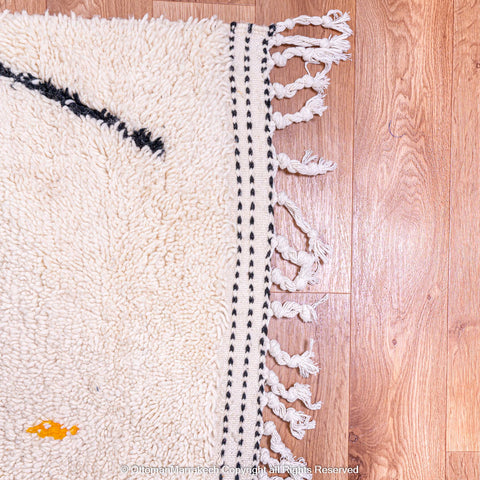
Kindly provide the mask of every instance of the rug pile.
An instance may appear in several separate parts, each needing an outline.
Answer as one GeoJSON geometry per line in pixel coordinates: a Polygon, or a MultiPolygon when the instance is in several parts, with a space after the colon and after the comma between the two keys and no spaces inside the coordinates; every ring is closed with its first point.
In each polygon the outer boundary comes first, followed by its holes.
{"type": "Polygon", "coordinates": [[[331,172],[336,166],[307,152],[301,162],[273,149],[273,131],[322,115],[330,66],[348,58],[349,16],[333,10],[323,17],[300,17],[268,26],[222,22],[214,18],[181,22],[158,19],[128,20],[2,13],[0,17],[0,345],[0,477],[10,480],[145,478],[251,480],[287,472],[292,479],[312,479],[311,469],[284,444],[273,422],[262,421],[264,406],[289,425],[292,435],[300,440],[314,425],[309,415],[288,405],[301,399],[307,411],[322,406],[312,400],[309,386],[298,383],[287,388],[265,364],[266,355],[306,377],[319,371],[309,351],[291,355],[267,335],[270,317],[316,320],[315,305],[270,302],[271,284],[294,293],[315,282],[318,264],[326,259],[328,248],[288,194],[275,191],[274,178],[278,168],[305,176],[331,172]],[[324,67],[317,75],[307,74],[287,86],[269,82],[272,67],[284,67],[293,56],[324,67]],[[308,239],[308,251],[298,251],[274,227],[274,208],[285,208],[308,239]],[[272,98],[289,98],[305,87],[316,92],[298,112],[283,115],[272,111],[272,98]],[[321,38],[289,36],[286,32],[298,24],[319,26],[337,33],[321,38]],[[299,267],[295,278],[289,278],[270,264],[273,251],[299,267]],[[263,448],[262,436],[269,440],[269,448],[263,448]],[[271,55],[272,46],[284,49],[271,55]]]}

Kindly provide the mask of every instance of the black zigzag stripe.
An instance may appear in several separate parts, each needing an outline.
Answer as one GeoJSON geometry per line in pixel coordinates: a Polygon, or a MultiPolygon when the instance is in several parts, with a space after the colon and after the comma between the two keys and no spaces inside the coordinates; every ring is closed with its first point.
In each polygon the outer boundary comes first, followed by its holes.
{"type": "Polygon", "coordinates": [[[131,139],[139,149],[147,146],[154,154],[161,155],[164,153],[164,143],[161,137],[151,139],[151,133],[144,128],[137,130],[130,131],[125,123],[105,109],[99,111],[84,104],[80,99],[77,93],[70,93],[68,89],[57,88],[50,80],[43,81],[29,73],[23,73],[15,74],[11,69],[0,63],[0,76],[11,79],[15,83],[19,83],[30,90],[38,92],[47,98],[56,101],[67,108],[76,115],[80,117],[89,117],[100,121],[122,133],[124,139],[131,139]]]}

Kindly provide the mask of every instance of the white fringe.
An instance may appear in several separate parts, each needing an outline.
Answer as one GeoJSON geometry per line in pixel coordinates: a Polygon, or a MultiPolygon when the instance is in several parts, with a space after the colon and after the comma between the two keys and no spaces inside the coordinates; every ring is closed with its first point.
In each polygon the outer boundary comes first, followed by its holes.
{"type": "MultiPolygon", "coordinates": [[[[324,70],[320,72],[324,75],[329,72],[333,63],[338,64],[341,60],[346,60],[350,58],[349,54],[343,52],[349,49],[350,43],[342,35],[335,38],[330,41],[328,46],[312,47],[293,46],[287,48],[281,52],[276,52],[271,56],[275,66],[284,67],[291,58],[299,57],[308,64],[325,64],[324,70]]],[[[296,37],[290,37],[293,39],[296,37]]]]}
{"type": "MultiPolygon", "coordinates": [[[[305,459],[300,457],[296,459],[289,448],[283,443],[274,423],[275,422],[269,421],[264,423],[264,436],[270,436],[270,450],[280,455],[280,468],[287,467],[288,471],[291,476],[285,478],[285,480],[291,479],[292,480],[312,480],[312,474],[306,471],[307,465],[305,459]]],[[[268,449],[264,449],[268,452],[268,454],[261,452],[262,457],[261,462],[270,467],[276,468],[276,467],[271,458],[268,449]]],[[[263,478],[272,478],[267,475],[263,478]]],[[[275,478],[282,478],[280,477],[272,477],[275,478]]]]}
{"type": "Polygon", "coordinates": [[[300,209],[293,200],[290,199],[285,192],[280,192],[276,194],[276,204],[285,207],[295,222],[295,223],[307,237],[309,241],[308,244],[308,249],[318,258],[323,261],[325,261],[329,253],[329,247],[319,238],[319,234],[304,218],[300,209]]]}
{"type": "Polygon", "coordinates": [[[288,277],[278,268],[273,269],[271,279],[273,284],[277,285],[283,290],[293,292],[305,290],[307,286],[318,283],[318,279],[316,273],[320,261],[324,261],[329,251],[328,246],[323,243],[319,238],[318,232],[310,226],[303,216],[297,205],[282,191],[274,200],[277,205],[284,206],[290,214],[294,221],[301,231],[307,235],[309,252],[294,249],[289,243],[287,238],[278,234],[273,235],[272,245],[274,250],[281,254],[282,258],[300,267],[299,271],[293,280],[288,277]]]}
{"type": "Polygon", "coordinates": [[[287,19],[282,22],[278,22],[276,25],[276,30],[277,34],[282,32],[287,29],[291,30],[297,25],[301,25],[308,26],[306,25],[321,26],[326,29],[331,29],[351,35],[352,31],[347,22],[351,19],[348,13],[344,13],[339,10],[330,10],[327,14],[321,17],[317,16],[310,16],[304,15],[291,19],[287,19]]]}
{"type": "Polygon", "coordinates": [[[328,48],[333,49],[339,48],[343,50],[344,48],[348,49],[349,47],[345,42],[348,35],[345,34],[332,37],[318,38],[307,37],[299,35],[291,36],[276,34],[271,41],[273,46],[292,45],[299,47],[314,47],[328,49],[328,48]]]}
{"type": "MultiPolygon", "coordinates": [[[[311,89],[316,93],[296,112],[284,114],[275,111],[271,117],[276,129],[283,129],[294,123],[306,122],[323,113],[327,108],[324,102],[325,92],[329,85],[328,74],[332,66],[351,57],[346,53],[350,47],[348,37],[353,33],[348,23],[350,16],[335,9],[322,16],[299,16],[276,24],[276,34],[271,38],[270,46],[286,46],[282,51],[274,53],[269,60],[269,66],[284,67],[290,58],[299,57],[305,62],[306,74],[286,85],[275,82],[272,86],[273,96],[279,99],[295,97],[296,93],[304,89],[311,89]],[[297,35],[281,35],[283,31],[293,29],[297,25],[313,25],[337,31],[341,35],[331,35],[325,38],[315,38],[297,35]],[[323,69],[312,76],[308,69],[308,63],[323,64],[323,69]]],[[[273,237],[273,248],[287,261],[300,267],[294,279],[290,279],[277,268],[272,271],[272,282],[284,290],[292,292],[300,291],[317,282],[316,272],[320,262],[324,262],[329,252],[328,246],[321,240],[318,232],[305,219],[300,209],[284,192],[275,193],[274,204],[285,207],[298,227],[308,238],[308,251],[297,250],[290,245],[287,238],[278,234],[273,237]]],[[[297,383],[287,389],[272,370],[265,369],[265,384],[271,390],[262,394],[261,407],[268,406],[277,417],[289,423],[291,434],[298,439],[302,439],[307,430],[315,428],[315,422],[305,413],[284,405],[279,398],[291,403],[299,400],[310,410],[321,409],[322,401],[312,403],[312,393],[309,385],[297,383]]],[[[270,450],[264,447],[260,451],[260,462],[274,470],[274,476],[269,476],[265,470],[260,470],[258,477],[262,480],[312,480],[312,474],[308,471],[304,458],[295,459],[290,449],[284,444],[273,422],[264,422],[262,435],[270,437],[270,450]],[[280,454],[280,460],[271,457],[270,451],[280,454]],[[281,478],[282,472],[291,476],[281,478]]],[[[290,173],[311,176],[325,174],[336,169],[336,163],[320,158],[308,149],[301,160],[292,159],[287,153],[278,153],[273,163],[274,173],[280,168],[290,173]]],[[[299,355],[291,355],[283,351],[276,340],[267,339],[266,349],[279,365],[297,369],[303,377],[318,373],[319,367],[313,362],[312,339],[310,349],[299,355]]],[[[297,316],[306,323],[317,320],[316,307],[328,299],[326,295],[311,305],[288,301],[283,303],[275,301],[270,305],[268,318],[293,318],[297,316]]]]}
{"type": "Polygon", "coordinates": [[[316,307],[322,303],[326,302],[328,298],[327,294],[313,304],[301,304],[291,301],[287,301],[283,303],[276,301],[271,302],[270,309],[270,317],[283,318],[293,318],[298,315],[301,320],[306,323],[309,323],[317,320],[316,307]]]}
{"type": "Polygon", "coordinates": [[[300,400],[309,410],[316,410],[322,408],[322,401],[312,403],[311,398],[312,395],[310,385],[304,384],[296,383],[287,390],[285,386],[280,381],[277,375],[271,369],[266,369],[266,383],[270,388],[272,392],[286,400],[290,403],[300,400]]]}
{"type": "Polygon", "coordinates": [[[302,268],[309,270],[315,269],[318,259],[313,253],[297,250],[290,246],[287,237],[277,234],[275,234],[272,240],[272,244],[276,251],[281,254],[282,258],[302,268]]]}
{"type": "Polygon", "coordinates": [[[305,104],[298,112],[294,113],[281,114],[280,112],[273,113],[272,117],[277,129],[283,129],[292,124],[293,123],[297,123],[306,122],[313,119],[314,115],[321,116],[327,108],[324,104],[324,94],[317,94],[317,95],[309,99],[305,104]]]}
{"type": "Polygon", "coordinates": [[[307,282],[302,276],[298,276],[293,280],[286,276],[279,268],[273,269],[271,277],[272,283],[278,285],[281,290],[292,292],[295,292],[304,290],[308,284],[313,284],[317,283],[316,277],[307,282]]]}
{"type": "Polygon", "coordinates": [[[314,420],[311,420],[310,416],[304,412],[298,411],[291,407],[286,408],[277,395],[272,392],[266,392],[262,397],[262,406],[268,406],[275,415],[289,424],[291,434],[296,438],[302,440],[307,430],[314,429],[316,424],[314,420]]]}
{"type": "Polygon", "coordinates": [[[320,174],[324,174],[336,170],[336,163],[320,158],[317,162],[313,161],[318,159],[318,156],[313,154],[312,150],[307,150],[304,155],[301,161],[295,159],[291,159],[286,153],[278,153],[276,159],[278,163],[278,167],[291,173],[298,173],[307,176],[315,176],[320,174]]]}
{"type": "Polygon", "coordinates": [[[314,78],[311,75],[307,74],[297,79],[292,83],[285,85],[275,82],[272,86],[275,97],[279,99],[287,98],[291,98],[300,90],[310,88],[318,92],[323,91],[328,87],[329,81],[328,77],[322,74],[322,72],[317,72],[314,78]]]}
{"type": "MultiPolygon", "coordinates": [[[[269,421],[265,422],[263,426],[264,436],[270,436],[270,446],[272,451],[280,454],[281,459],[284,459],[290,461],[295,461],[293,454],[289,448],[283,443],[274,423],[275,422],[269,421]]],[[[303,463],[304,463],[304,458],[298,458],[297,461],[303,463]]]]}
{"type": "Polygon", "coordinates": [[[312,253],[294,249],[289,243],[287,238],[278,234],[274,234],[272,241],[272,248],[276,251],[287,261],[300,267],[300,268],[294,280],[288,278],[276,267],[272,273],[272,283],[279,285],[281,289],[293,292],[303,290],[310,284],[314,284],[318,282],[316,273],[318,266],[318,258],[312,253]]]}
{"type": "Polygon", "coordinates": [[[301,354],[290,355],[286,351],[282,350],[278,341],[271,339],[267,339],[266,345],[266,349],[279,365],[286,366],[290,368],[297,369],[302,377],[307,378],[311,375],[316,375],[319,371],[319,367],[314,363],[313,358],[314,354],[312,350],[314,341],[310,339],[310,349],[301,354]]]}

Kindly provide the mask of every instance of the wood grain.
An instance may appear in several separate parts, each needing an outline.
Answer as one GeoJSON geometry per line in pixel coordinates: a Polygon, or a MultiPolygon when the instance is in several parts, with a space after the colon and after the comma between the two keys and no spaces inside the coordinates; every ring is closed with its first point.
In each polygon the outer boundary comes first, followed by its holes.
{"type": "Polygon", "coordinates": [[[171,20],[186,20],[190,17],[201,18],[209,17],[216,15],[222,20],[226,22],[236,21],[253,22],[255,19],[255,6],[211,4],[182,2],[160,1],[153,1],[153,13],[156,18],[162,15],[171,20]]]}
{"type": "Polygon", "coordinates": [[[18,12],[25,11],[30,14],[35,14],[44,13],[46,9],[46,0],[5,0],[0,2],[0,9],[7,9],[13,12],[18,12]]]}
{"type": "MultiPolygon", "coordinates": [[[[266,365],[271,366],[288,388],[296,382],[311,384],[313,393],[312,398],[315,402],[320,400],[324,403],[321,409],[313,412],[312,418],[317,422],[316,430],[307,432],[303,440],[296,440],[290,433],[285,423],[280,421],[265,408],[265,418],[274,420],[280,433],[296,456],[304,457],[311,468],[316,465],[338,467],[348,467],[347,447],[348,441],[348,392],[350,295],[330,295],[328,301],[318,306],[319,319],[317,323],[305,324],[298,319],[271,319],[269,336],[279,339],[283,349],[293,354],[309,349],[308,338],[315,339],[314,349],[316,361],[321,369],[319,375],[304,379],[295,371],[285,367],[280,367],[269,360],[266,365]]],[[[300,302],[313,303],[319,298],[316,294],[302,294],[297,297],[300,302]]],[[[292,297],[288,294],[275,294],[273,299],[286,301],[292,297]]],[[[328,475],[337,480],[347,480],[347,474],[328,475]]],[[[306,410],[298,400],[292,406],[298,410],[306,410]]],[[[316,474],[313,478],[323,478],[322,474],[316,474]]]]}
{"type": "Polygon", "coordinates": [[[360,476],[352,478],[370,479],[435,480],[445,478],[446,357],[449,165],[452,40],[452,4],[449,0],[383,2],[379,0],[365,0],[357,4],[355,69],[356,89],[354,180],[352,316],[350,380],[350,432],[349,453],[351,466],[360,464],[360,476]]]}
{"type": "Polygon", "coordinates": [[[88,18],[97,15],[107,18],[117,17],[124,18],[128,18],[132,16],[136,18],[141,18],[146,14],[152,15],[152,0],[137,0],[133,1],[129,0],[47,0],[47,4],[48,8],[51,13],[61,13],[68,14],[73,11],[78,15],[83,16],[88,18]]]}
{"type": "MultiPolygon", "coordinates": [[[[196,1],[190,3],[212,4],[238,5],[255,5],[255,0],[208,0],[204,2],[200,0],[194,0],[196,1]]],[[[190,0],[170,0],[173,2],[187,2],[190,0]]]]}
{"type": "MultiPolygon", "coordinates": [[[[334,173],[310,178],[279,172],[276,179],[276,187],[278,191],[284,190],[300,205],[306,216],[319,231],[321,235],[331,247],[332,252],[328,260],[319,270],[319,283],[309,288],[310,292],[328,292],[345,293],[350,292],[351,274],[351,229],[354,87],[354,62],[343,62],[338,66],[334,66],[330,74],[331,84],[327,92],[326,102],[328,109],[323,115],[307,123],[293,125],[275,133],[274,142],[277,152],[286,152],[293,158],[301,158],[307,148],[322,156],[336,162],[339,166],[334,173]]],[[[354,27],[355,4],[353,0],[310,1],[306,0],[279,2],[272,0],[264,0],[257,3],[256,23],[267,24],[304,14],[323,15],[333,8],[349,12],[352,17],[350,24],[354,27]]],[[[275,212],[277,232],[286,234],[297,248],[305,248],[305,238],[294,225],[288,214],[281,209],[275,212]]],[[[281,83],[288,83],[305,74],[304,62],[289,60],[286,68],[275,68],[272,72],[272,79],[281,83]]],[[[298,110],[314,92],[306,89],[289,100],[274,101],[272,109],[284,112],[298,110]]],[[[336,33],[317,27],[297,27],[291,32],[316,37],[336,33]]],[[[277,256],[273,261],[293,277],[296,270],[293,266],[284,264],[277,256]]],[[[314,73],[320,67],[309,65],[309,70],[314,73]]],[[[352,39],[352,52],[354,47],[352,39]]]]}
{"type": "Polygon", "coordinates": [[[448,452],[447,473],[446,480],[478,480],[480,477],[480,452],[448,452]]]}
{"type": "Polygon", "coordinates": [[[478,154],[480,146],[478,135],[480,127],[480,107],[477,101],[471,101],[480,96],[480,25],[474,19],[480,15],[480,4],[470,1],[458,0],[455,4],[453,90],[452,135],[451,208],[450,273],[449,294],[448,376],[447,450],[480,450],[480,290],[480,250],[477,246],[480,233],[480,217],[475,211],[480,201],[480,164],[478,154]]]}

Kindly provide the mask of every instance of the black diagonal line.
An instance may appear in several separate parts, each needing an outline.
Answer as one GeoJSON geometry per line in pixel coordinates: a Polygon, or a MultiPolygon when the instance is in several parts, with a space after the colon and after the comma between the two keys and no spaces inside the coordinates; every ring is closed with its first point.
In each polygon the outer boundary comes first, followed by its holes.
{"type": "Polygon", "coordinates": [[[57,102],[66,107],[77,116],[82,117],[89,117],[102,122],[122,133],[123,138],[132,140],[138,148],[148,147],[154,154],[161,155],[164,153],[164,144],[163,139],[159,137],[152,139],[152,134],[146,129],[132,130],[127,127],[126,123],[104,109],[100,111],[88,106],[81,101],[77,93],[70,93],[68,89],[59,88],[53,85],[50,80],[44,81],[36,77],[29,73],[22,73],[16,74],[10,69],[0,62],[0,76],[11,79],[15,83],[20,83],[29,90],[36,91],[48,98],[57,102]]]}

